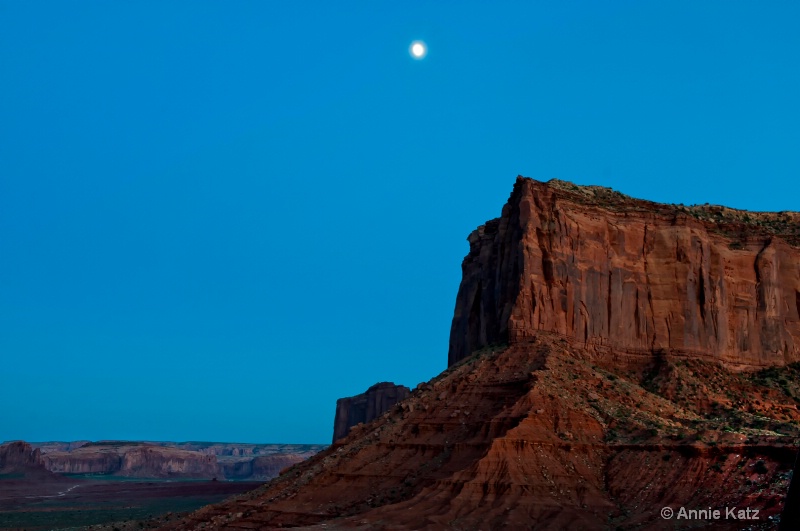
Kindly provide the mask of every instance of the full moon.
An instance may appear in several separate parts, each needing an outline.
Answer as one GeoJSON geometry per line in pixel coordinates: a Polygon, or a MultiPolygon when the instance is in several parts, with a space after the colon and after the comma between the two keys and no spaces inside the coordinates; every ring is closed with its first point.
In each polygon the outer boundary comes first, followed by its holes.
{"type": "Polygon", "coordinates": [[[413,41],[409,49],[412,56],[417,59],[421,59],[427,54],[427,49],[425,43],[421,41],[413,41]]]}

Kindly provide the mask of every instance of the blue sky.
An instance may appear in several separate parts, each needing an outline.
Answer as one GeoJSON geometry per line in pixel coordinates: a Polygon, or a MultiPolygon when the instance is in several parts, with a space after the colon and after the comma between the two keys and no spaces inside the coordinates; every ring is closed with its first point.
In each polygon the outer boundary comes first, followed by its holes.
{"type": "Polygon", "coordinates": [[[646,199],[687,204],[708,202],[759,210],[798,210],[800,123],[799,3],[793,2],[27,2],[0,0],[0,404],[0,440],[138,439],[273,442],[329,442],[336,400],[388,379],[412,387],[445,369],[449,328],[469,231],[499,214],[517,175],[604,185],[646,199]],[[410,42],[424,39],[430,52],[419,62],[408,55],[410,42]]]}

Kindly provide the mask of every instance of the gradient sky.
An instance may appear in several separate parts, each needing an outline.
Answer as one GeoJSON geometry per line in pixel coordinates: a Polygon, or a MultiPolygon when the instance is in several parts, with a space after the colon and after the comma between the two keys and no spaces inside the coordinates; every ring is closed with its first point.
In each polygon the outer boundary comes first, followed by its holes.
{"type": "Polygon", "coordinates": [[[609,186],[633,196],[665,202],[716,203],[757,210],[797,210],[800,172],[800,2],[445,2],[45,2],[0,1],[0,440],[130,439],[329,443],[336,400],[386,379],[413,387],[445,369],[450,324],[469,232],[499,214],[517,175],[609,186]],[[430,47],[425,60],[412,60],[407,47],[418,38],[430,47]]]}

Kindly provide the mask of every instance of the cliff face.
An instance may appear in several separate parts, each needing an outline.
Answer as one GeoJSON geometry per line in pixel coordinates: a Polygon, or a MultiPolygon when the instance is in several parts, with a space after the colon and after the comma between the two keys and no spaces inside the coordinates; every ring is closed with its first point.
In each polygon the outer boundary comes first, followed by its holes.
{"type": "Polygon", "coordinates": [[[210,478],[246,480],[266,480],[276,476],[280,470],[305,459],[326,447],[322,445],[294,444],[260,444],[188,442],[184,443],[107,441],[96,443],[82,441],[78,443],[59,442],[35,443],[42,449],[41,460],[42,466],[56,473],[111,475],[142,478],[210,478]]]}
{"type": "Polygon", "coordinates": [[[43,473],[47,473],[43,463],[40,451],[31,447],[31,445],[22,441],[15,441],[0,445],[0,474],[21,474],[25,475],[43,473]]]}
{"type": "Polygon", "coordinates": [[[351,428],[357,424],[369,422],[383,414],[393,405],[409,396],[410,392],[409,388],[388,382],[383,382],[371,386],[365,393],[337,400],[333,438],[334,442],[347,435],[351,428]]]}
{"type": "Polygon", "coordinates": [[[302,461],[307,457],[295,454],[287,454],[285,455],[262,456],[256,457],[253,461],[253,470],[252,479],[271,479],[278,476],[282,470],[302,461]]]}
{"type": "Polygon", "coordinates": [[[679,207],[636,200],[600,187],[579,187],[559,182],[543,183],[519,177],[500,218],[488,222],[469,236],[470,250],[462,265],[463,274],[451,330],[448,361],[451,366],[485,345],[520,342],[542,331],[559,333],[597,352],[647,356],[663,352],[719,361],[734,369],[751,369],[800,361],[800,214],[749,213],[718,207],[679,207]]]}
{"type": "Polygon", "coordinates": [[[95,443],[82,446],[70,452],[52,452],[43,454],[42,458],[48,470],[58,473],[116,475],[130,477],[153,478],[180,477],[187,478],[211,478],[217,476],[217,464],[215,456],[171,448],[144,444],[106,443],[95,443]]]}
{"type": "Polygon", "coordinates": [[[239,457],[218,457],[219,476],[227,479],[244,480],[268,480],[277,476],[281,470],[306,459],[309,455],[292,453],[268,455],[245,458],[239,457]]]}
{"type": "Polygon", "coordinates": [[[119,474],[130,477],[175,477],[212,478],[217,476],[217,462],[214,456],[204,455],[194,452],[159,447],[143,446],[124,453],[122,464],[119,474]]]}

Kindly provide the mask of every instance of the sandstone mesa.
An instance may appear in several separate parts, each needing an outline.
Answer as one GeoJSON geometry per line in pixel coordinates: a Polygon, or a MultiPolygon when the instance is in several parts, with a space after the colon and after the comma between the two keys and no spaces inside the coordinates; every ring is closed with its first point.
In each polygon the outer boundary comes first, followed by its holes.
{"type": "Polygon", "coordinates": [[[661,529],[665,523],[658,511],[663,507],[750,507],[767,519],[780,517],[800,436],[800,354],[800,250],[800,215],[793,213],[754,213],[713,206],[682,207],[637,200],[601,187],[581,187],[558,181],[543,183],[519,177],[500,218],[488,222],[470,235],[451,331],[448,369],[369,423],[357,425],[325,451],[292,467],[257,491],[199,510],[180,522],[153,522],[165,529],[435,529],[661,529]]]}
{"type": "Polygon", "coordinates": [[[463,272],[451,332],[448,362],[452,365],[487,344],[513,344],[543,331],[556,332],[593,350],[620,356],[662,352],[720,362],[733,369],[754,369],[800,361],[800,228],[799,213],[748,213],[720,207],[678,207],[632,199],[601,187],[581,187],[559,182],[543,183],[519,177],[500,218],[488,222],[469,235],[470,251],[462,266],[463,272]]]}

